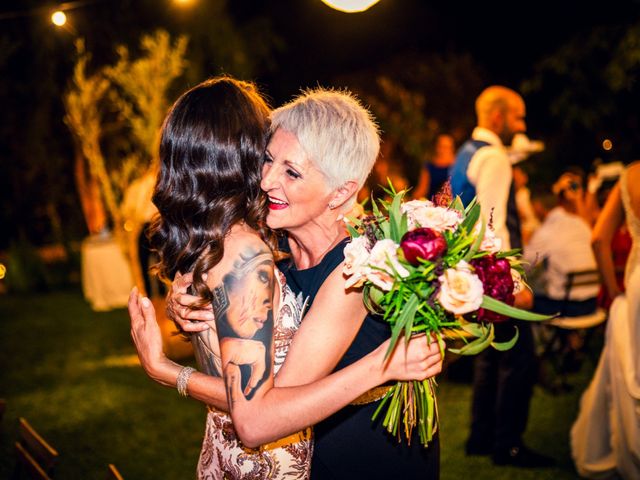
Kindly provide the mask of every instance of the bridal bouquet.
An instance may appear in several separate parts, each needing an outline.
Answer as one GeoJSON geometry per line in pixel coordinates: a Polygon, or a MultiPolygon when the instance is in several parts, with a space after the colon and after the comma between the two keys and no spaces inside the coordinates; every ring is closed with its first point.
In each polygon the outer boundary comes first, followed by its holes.
{"type": "MultiPolygon", "coordinates": [[[[390,191],[391,200],[372,200],[372,215],[346,222],[352,239],[345,248],[345,262],[346,288],[363,287],[365,305],[369,311],[382,315],[391,327],[391,344],[387,355],[391,354],[402,334],[407,342],[413,333],[425,333],[430,341],[437,341],[444,355],[446,338],[459,338],[464,342],[461,348],[448,348],[451,352],[461,355],[474,355],[490,346],[498,350],[508,350],[519,338],[515,327],[513,339],[500,343],[494,340],[494,323],[513,318],[524,320],[544,320],[550,317],[527,312],[513,307],[514,296],[524,285],[522,268],[517,250],[501,251],[501,242],[480,217],[480,206],[475,200],[465,208],[458,197],[452,200],[450,190],[444,190],[432,201],[403,201],[404,192],[390,191]]],[[[417,426],[421,443],[426,446],[437,429],[438,420],[434,378],[422,381],[398,382],[385,396],[373,417],[374,421],[386,405],[387,409],[382,422],[387,431],[400,438],[400,424],[409,442],[413,428],[417,426]]]]}

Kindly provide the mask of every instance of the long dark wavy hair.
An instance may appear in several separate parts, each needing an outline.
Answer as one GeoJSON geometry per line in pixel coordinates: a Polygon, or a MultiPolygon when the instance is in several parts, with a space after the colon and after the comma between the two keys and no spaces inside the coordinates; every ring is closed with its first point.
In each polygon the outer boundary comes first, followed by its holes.
{"type": "Polygon", "coordinates": [[[155,270],[163,281],[168,282],[178,273],[194,272],[193,290],[202,300],[203,305],[211,300],[211,293],[201,276],[222,259],[224,252],[224,239],[232,226],[241,221],[257,231],[272,249],[276,246],[273,235],[266,225],[267,204],[265,195],[260,188],[262,162],[268,138],[269,108],[253,84],[225,76],[210,79],[194,87],[182,95],[171,108],[163,124],[160,146],[160,169],[152,200],[159,212],[151,228],[151,241],[160,258],[155,270]]]}

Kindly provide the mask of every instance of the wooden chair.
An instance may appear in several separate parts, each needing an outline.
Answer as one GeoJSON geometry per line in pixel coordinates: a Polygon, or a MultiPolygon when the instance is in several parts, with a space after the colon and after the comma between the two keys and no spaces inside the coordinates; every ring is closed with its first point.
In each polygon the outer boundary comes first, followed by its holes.
{"type": "MultiPolygon", "coordinates": [[[[607,312],[601,308],[597,308],[593,313],[579,316],[566,316],[566,310],[561,311],[561,316],[553,319],[549,323],[556,327],[569,330],[592,328],[604,322],[607,317],[607,312]]],[[[598,270],[586,270],[567,273],[567,280],[565,286],[564,304],[567,304],[570,300],[571,291],[576,287],[587,286],[598,286],[601,284],[600,275],[598,270]]]]}
{"type": "Polygon", "coordinates": [[[569,333],[573,331],[585,331],[583,345],[587,345],[591,334],[597,326],[601,325],[607,319],[608,311],[598,307],[593,313],[577,316],[568,316],[566,311],[572,290],[577,287],[586,286],[595,286],[601,284],[599,270],[585,270],[567,273],[563,303],[559,316],[546,323],[550,331],[544,343],[542,358],[549,360],[560,380],[558,385],[552,386],[552,390],[559,388],[565,390],[570,387],[566,380],[567,369],[565,364],[567,355],[571,350],[569,343],[569,333]]]}
{"type": "Polygon", "coordinates": [[[109,464],[108,467],[108,473],[106,479],[107,480],[123,480],[123,478],[114,464],[109,464]]]}
{"type": "Polygon", "coordinates": [[[23,472],[30,478],[41,480],[49,480],[51,476],[58,457],[58,452],[46,441],[45,441],[22,416],[19,420],[19,440],[15,443],[16,457],[16,469],[14,473],[14,478],[21,478],[23,472]]]}

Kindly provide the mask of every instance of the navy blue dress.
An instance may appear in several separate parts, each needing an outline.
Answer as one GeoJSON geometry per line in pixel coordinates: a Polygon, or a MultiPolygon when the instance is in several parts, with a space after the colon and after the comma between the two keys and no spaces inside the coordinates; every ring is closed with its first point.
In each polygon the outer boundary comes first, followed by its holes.
{"type": "MultiPolygon", "coordinates": [[[[314,427],[315,442],[311,475],[311,480],[346,479],[364,478],[369,479],[439,479],[439,440],[437,434],[428,448],[421,446],[415,429],[410,447],[403,438],[401,443],[382,428],[379,421],[374,424],[371,418],[380,401],[362,405],[350,405],[314,427]]],[[[318,266],[298,271],[291,260],[284,260],[277,266],[285,275],[289,286],[296,294],[301,293],[311,303],[324,281],[344,259],[343,248],[349,240],[345,239],[328,253],[318,266]]],[[[375,349],[390,336],[389,326],[374,315],[368,315],[352,344],[337,366],[337,370],[353,363],[375,349]]]]}
{"type": "Polygon", "coordinates": [[[432,197],[439,192],[445,183],[449,178],[449,167],[442,167],[436,166],[430,163],[425,163],[424,168],[429,171],[430,179],[429,192],[429,196],[432,197]]]}

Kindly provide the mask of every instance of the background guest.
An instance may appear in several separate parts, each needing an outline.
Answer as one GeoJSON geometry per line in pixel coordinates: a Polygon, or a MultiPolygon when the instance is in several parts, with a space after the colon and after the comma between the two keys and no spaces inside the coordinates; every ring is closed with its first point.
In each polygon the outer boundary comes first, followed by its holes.
{"type": "Polygon", "coordinates": [[[421,171],[417,186],[414,190],[412,195],[414,199],[428,198],[438,192],[449,177],[449,171],[455,160],[455,143],[454,139],[451,135],[444,133],[440,133],[436,138],[432,157],[425,163],[421,171]]]}
{"type": "MultiPolygon", "coordinates": [[[[548,466],[552,463],[551,459],[531,450],[523,444],[522,437],[526,426],[535,373],[534,345],[531,327],[527,322],[508,321],[495,325],[496,338],[501,341],[512,338],[516,323],[519,331],[519,340],[513,348],[504,352],[488,348],[474,359],[474,374],[471,431],[466,444],[467,455],[492,455],[494,464],[524,467],[548,466]]],[[[477,125],[468,141],[459,149],[452,169],[451,180],[452,191],[467,205],[475,196],[480,203],[485,221],[490,221],[497,237],[501,239],[503,249],[518,248],[522,245],[519,219],[515,202],[515,190],[512,183],[512,165],[505,146],[510,144],[514,135],[525,131],[525,103],[521,96],[513,90],[502,86],[492,86],[485,89],[476,100],[477,125]]],[[[525,308],[531,306],[531,292],[525,290],[516,297],[516,305],[525,308]]]]}

